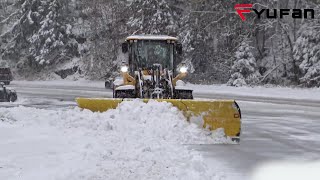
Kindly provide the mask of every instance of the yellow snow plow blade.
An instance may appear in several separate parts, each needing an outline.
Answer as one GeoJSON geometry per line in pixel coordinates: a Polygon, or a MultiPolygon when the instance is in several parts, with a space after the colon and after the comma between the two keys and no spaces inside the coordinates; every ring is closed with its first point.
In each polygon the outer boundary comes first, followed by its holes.
{"type": "MultiPolygon", "coordinates": [[[[202,118],[203,128],[207,128],[211,130],[215,130],[219,128],[223,128],[226,135],[234,139],[238,139],[240,135],[241,127],[241,112],[239,107],[234,100],[191,100],[169,99],[156,99],[156,101],[163,102],[163,101],[171,103],[174,106],[181,110],[188,120],[199,117],[202,118]]],[[[76,100],[79,107],[84,109],[88,109],[94,112],[102,112],[106,111],[110,109],[115,109],[121,101],[126,101],[131,99],[123,99],[101,98],[77,98],[76,100]]],[[[150,99],[144,99],[143,102],[148,102],[150,99]]]]}

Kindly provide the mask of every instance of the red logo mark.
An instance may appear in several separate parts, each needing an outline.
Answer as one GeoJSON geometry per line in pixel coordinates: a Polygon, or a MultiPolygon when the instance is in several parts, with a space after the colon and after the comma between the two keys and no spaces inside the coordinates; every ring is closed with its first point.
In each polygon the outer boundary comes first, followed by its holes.
{"type": "Polygon", "coordinates": [[[242,20],[243,21],[247,20],[246,19],[244,15],[242,14],[246,13],[250,13],[253,6],[253,4],[236,4],[235,7],[235,9],[242,20]]]}

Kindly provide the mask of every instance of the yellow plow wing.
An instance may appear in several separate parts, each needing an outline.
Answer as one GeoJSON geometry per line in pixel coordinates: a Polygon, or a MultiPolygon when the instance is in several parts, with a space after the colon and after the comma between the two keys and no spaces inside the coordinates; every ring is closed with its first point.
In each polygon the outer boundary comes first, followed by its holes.
{"type": "MultiPolygon", "coordinates": [[[[177,108],[182,111],[188,120],[193,117],[201,117],[203,121],[203,127],[211,130],[215,130],[219,128],[223,128],[225,132],[226,136],[230,137],[233,139],[238,140],[240,135],[241,127],[241,114],[240,109],[236,102],[232,100],[191,100],[169,99],[153,99],[160,102],[164,101],[170,103],[177,108]]],[[[94,112],[103,112],[108,110],[117,108],[118,104],[124,101],[131,100],[129,99],[121,99],[99,98],[77,98],[76,100],[79,107],[84,109],[88,109],[94,112]]],[[[150,99],[144,99],[143,102],[148,102],[150,99]]]]}

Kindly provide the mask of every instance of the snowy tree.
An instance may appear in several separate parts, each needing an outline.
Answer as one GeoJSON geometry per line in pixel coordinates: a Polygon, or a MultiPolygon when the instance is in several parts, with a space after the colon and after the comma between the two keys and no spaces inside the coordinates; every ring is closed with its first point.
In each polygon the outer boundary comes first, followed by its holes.
{"type": "Polygon", "coordinates": [[[68,24],[65,15],[64,17],[65,2],[61,0],[49,0],[45,1],[39,0],[20,0],[21,6],[19,12],[19,17],[10,29],[10,30],[1,35],[8,43],[4,50],[3,56],[9,59],[16,55],[24,56],[28,53],[28,59],[31,60],[32,64],[36,64],[42,66],[54,64],[64,60],[73,59],[69,57],[72,56],[77,55],[77,44],[72,39],[72,26],[68,24]],[[72,55],[66,55],[71,52],[72,55]]]}
{"type": "Polygon", "coordinates": [[[133,0],[129,7],[129,12],[133,15],[129,19],[127,24],[133,29],[131,33],[148,34],[171,34],[175,33],[176,29],[178,28],[177,24],[178,24],[177,20],[175,19],[177,15],[175,11],[173,11],[166,0],[133,0]]]}
{"type": "Polygon", "coordinates": [[[261,76],[257,69],[256,61],[251,51],[252,47],[250,46],[246,40],[244,40],[240,45],[235,54],[235,58],[234,64],[232,67],[232,74],[227,84],[233,86],[241,86],[249,84],[254,84],[258,83],[260,76],[261,76]]]}
{"type": "Polygon", "coordinates": [[[234,9],[234,4],[227,1],[220,0],[212,1],[207,1],[189,0],[178,6],[183,6],[184,10],[180,19],[181,24],[179,30],[179,36],[184,48],[184,58],[187,62],[191,61],[195,72],[191,74],[187,77],[192,81],[198,83],[210,83],[214,82],[221,83],[226,83],[230,76],[229,72],[231,68],[231,63],[230,59],[234,56],[234,51],[243,38],[243,34],[249,35],[254,28],[243,28],[246,27],[250,27],[251,20],[248,18],[247,22],[242,22],[240,18],[226,11],[228,9],[234,9]]]}
{"type": "Polygon", "coordinates": [[[301,62],[300,66],[299,67],[302,73],[302,77],[300,79],[301,83],[306,86],[310,87],[315,86],[320,86],[320,25],[319,20],[317,20],[306,24],[306,25],[301,27],[300,35],[297,40],[295,44],[294,52],[295,52],[294,59],[295,57],[296,61],[301,62]]]}
{"type": "Polygon", "coordinates": [[[1,59],[12,62],[18,73],[23,76],[34,77],[37,73],[41,73],[45,76],[57,70],[56,68],[63,68],[64,65],[79,58],[81,52],[79,38],[73,33],[73,24],[69,6],[70,2],[62,0],[17,0],[14,5],[15,9],[9,17],[6,23],[8,27],[6,31],[3,31],[0,37],[1,42],[2,42],[0,51],[1,59]]]}
{"type": "MultiPolygon", "coordinates": [[[[295,85],[299,83],[310,86],[314,86],[318,83],[317,50],[319,41],[315,32],[318,31],[316,22],[319,17],[315,12],[315,20],[301,19],[294,19],[290,17],[271,19],[264,18],[258,19],[252,14],[246,14],[247,19],[244,23],[234,11],[234,3],[222,0],[211,1],[207,0],[179,0],[175,1],[165,0],[70,0],[0,0],[0,61],[4,61],[23,77],[46,77],[50,73],[65,70],[66,66],[73,69],[74,65],[81,67],[82,73],[86,78],[97,79],[113,76],[121,59],[121,44],[126,36],[133,34],[166,34],[178,37],[183,46],[183,56],[178,58],[190,66],[190,70],[195,71],[188,76],[186,80],[196,83],[227,83],[232,73],[231,84],[253,84],[258,80],[254,75],[257,71],[258,67],[249,63],[250,67],[235,69],[236,64],[241,67],[241,62],[233,62],[235,53],[245,36],[254,48],[255,57],[262,77],[258,82],[286,85],[295,85]]],[[[296,0],[255,0],[249,0],[245,3],[253,3],[257,9],[265,7],[272,9],[314,9],[318,12],[319,1],[311,0],[302,1],[296,0]]]]}
{"type": "Polygon", "coordinates": [[[63,20],[63,15],[61,11],[63,7],[61,2],[58,0],[50,0],[46,1],[42,1],[38,2],[38,6],[35,10],[30,9],[28,13],[28,19],[30,24],[36,23],[33,19],[39,23],[38,26],[39,27],[28,40],[32,46],[28,50],[35,59],[35,61],[41,65],[48,64],[56,63],[62,60],[69,59],[71,58],[67,56],[68,49],[72,51],[77,48],[77,44],[75,42],[71,43],[67,41],[71,40],[69,38],[72,32],[72,26],[69,24],[62,24],[63,20]]]}
{"type": "Polygon", "coordinates": [[[88,21],[90,31],[86,32],[87,37],[88,41],[89,51],[88,55],[85,57],[86,61],[84,61],[84,68],[86,72],[86,75],[93,79],[100,79],[114,77],[118,75],[118,65],[120,65],[122,61],[120,57],[120,46],[126,36],[128,36],[127,27],[128,26],[124,20],[128,20],[131,13],[127,11],[127,6],[123,0],[116,1],[106,0],[93,0],[88,3],[88,1],[82,0],[86,4],[86,8],[82,11],[86,14],[86,21],[88,21]]]}
{"type": "Polygon", "coordinates": [[[26,6],[28,5],[31,9],[31,5],[25,1],[21,0],[16,2],[13,7],[17,8],[10,13],[7,18],[1,21],[1,24],[6,24],[7,28],[6,26],[5,30],[2,30],[0,37],[1,43],[1,58],[4,59],[8,59],[16,63],[16,59],[19,59],[19,55],[20,55],[25,52],[23,51],[24,47],[27,47],[27,41],[25,37],[31,32],[33,28],[32,26],[29,22],[27,18],[28,13],[27,13],[22,9],[22,5],[26,6]]]}

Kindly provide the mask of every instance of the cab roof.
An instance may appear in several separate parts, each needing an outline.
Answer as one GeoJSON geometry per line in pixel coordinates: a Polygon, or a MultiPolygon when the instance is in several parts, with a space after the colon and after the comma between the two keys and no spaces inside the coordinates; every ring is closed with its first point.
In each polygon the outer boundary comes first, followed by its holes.
{"type": "Polygon", "coordinates": [[[175,41],[179,40],[175,37],[164,35],[133,35],[126,38],[127,42],[129,40],[170,40],[175,41]]]}

